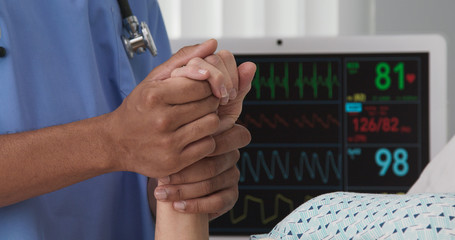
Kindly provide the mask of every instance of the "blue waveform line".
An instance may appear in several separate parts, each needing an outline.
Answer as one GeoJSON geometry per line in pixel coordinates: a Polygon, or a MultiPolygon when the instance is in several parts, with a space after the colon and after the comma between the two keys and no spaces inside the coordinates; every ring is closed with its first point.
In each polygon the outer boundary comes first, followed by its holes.
{"type": "MultiPolygon", "coordinates": [[[[289,179],[290,175],[290,152],[285,152],[285,159],[283,162],[278,151],[274,149],[271,154],[270,168],[266,160],[263,151],[259,150],[256,157],[256,166],[254,167],[249,153],[245,152],[242,155],[239,168],[241,173],[240,182],[245,182],[247,171],[251,174],[255,182],[259,182],[261,170],[263,169],[269,180],[275,179],[276,175],[276,166],[278,166],[280,172],[285,180],[289,179]]],[[[341,165],[342,159],[339,153],[338,160],[337,162],[332,151],[327,151],[325,159],[325,167],[321,166],[321,162],[318,154],[314,152],[311,156],[311,162],[306,152],[302,151],[298,160],[298,164],[293,166],[294,173],[297,181],[302,181],[305,173],[305,169],[311,179],[315,179],[317,172],[324,184],[328,182],[330,175],[330,169],[335,173],[335,177],[339,180],[341,179],[341,165]]]]}

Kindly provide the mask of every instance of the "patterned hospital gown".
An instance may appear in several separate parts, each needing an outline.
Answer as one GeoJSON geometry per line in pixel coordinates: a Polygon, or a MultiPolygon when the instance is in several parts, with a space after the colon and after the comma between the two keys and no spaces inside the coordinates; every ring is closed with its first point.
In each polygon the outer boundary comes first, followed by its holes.
{"type": "Polygon", "coordinates": [[[319,196],[301,205],[274,227],[270,233],[261,235],[252,236],[251,239],[272,239],[276,240],[313,239],[412,239],[455,239],[455,193],[441,194],[424,194],[400,195],[368,194],[341,192],[336,192],[319,196]]]}

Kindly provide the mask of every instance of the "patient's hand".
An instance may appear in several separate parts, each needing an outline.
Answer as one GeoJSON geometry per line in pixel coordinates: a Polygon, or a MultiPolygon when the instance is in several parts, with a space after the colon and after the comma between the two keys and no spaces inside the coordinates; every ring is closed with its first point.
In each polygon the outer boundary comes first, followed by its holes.
{"type": "MultiPolygon", "coordinates": [[[[194,235],[194,239],[208,238],[208,223],[208,217],[214,218],[226,212],[233,207],[238,197],[238,188],[239,172],[236,166],[239,156],[238,148],[242,147],[249,143],[251,137],[245,128],[235,123],[241,112],[243,99],[251,88],[251,84],[256,68],[253,63],[244,63],[237,68],[233,54],[222,50],[219,54],[207,57],[202,65],[200,60],[191,60],[189,64],[172,72],[171,76],[184,76],[198,80],[203,80],[200,69],[206,69],[207,62],[221,71],[223,75],[230,74],[235,91],[230,93],[230,99],[228,103],[221,101],[222,105],[218,108],[218,114],[220,118],[220,127],[215,136],[216,148],[210,157],[201,160],[175,174],[161,180],[155,191],[155,195],[159,201],[174,201],[173,205],[169,204],[159,203],[157,211],[157,237],[164,235],[169,236],[170,232],[179,232],[174,228],[180,224],[175,221],[182,223],[183,228],[190,228],[194,235]],[[194,214],[178,215],[172,208],[180,212],[194,214]],[[171,230],[168,226],[173,226],[171,230]],[[174,224],[165,224],[165,222],[174,224]]],[[[213,71],[208,74],[213,77],[213,71]]]]}
{"type": "MultiPolygon", "coordinates": [[[[195,80],[204,80],[208,78],[217,78],[228,75],[230,76],[233,86],[233,91],[229,93],[230,101],[226,104],[222,102],[226,100],[221,99],[222,104],[219,108],[218,114],[220,118],[221,125],[217,133],[220,133],[234,126],[241,112],[243,100],[251,88],[251,84],[256,68],[255,64],[251,62],[246,62],[237,67],[235,61],[234,56],[228,51],[223,50],[215,55],[211,55],[203,60],[198,58],[193,59],[184,67],[175,69],[171,74],[172,77],[186,77],[195,80]],[[208,73],[201,74],[201,70],[213,68],[215,65],[217,70],[208,70],[208,73]],[[212,65],[207,66],[207,62],[212,65]]],[[[217,80],[211,80],[215,82],[217,80]]]]}

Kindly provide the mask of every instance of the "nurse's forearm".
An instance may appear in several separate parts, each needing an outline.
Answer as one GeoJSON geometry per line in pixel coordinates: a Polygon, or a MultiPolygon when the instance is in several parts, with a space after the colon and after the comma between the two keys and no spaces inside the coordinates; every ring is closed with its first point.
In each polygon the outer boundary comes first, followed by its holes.
{"type": "Polygon", "coordinates": [[[155,240],[173,240],[177,239],[184,240],[208,240],[209,236],[208,223],[209,223],[208,214],[197,214],[181,213],[174,210],[172,202],[165,202],[157,201],[156,217],[155,240]]]}
{"type": "Polygon", "coordinates": [[[27,132],[5,135],[0,135],[0,207],[9,205],[23,200],[56,190],[93,177],[116,170],[109,154],[114,154],[105,142],[108,138],[104,136],[102,124],[104,116],[99,117],[68,124],[27,132]]]}

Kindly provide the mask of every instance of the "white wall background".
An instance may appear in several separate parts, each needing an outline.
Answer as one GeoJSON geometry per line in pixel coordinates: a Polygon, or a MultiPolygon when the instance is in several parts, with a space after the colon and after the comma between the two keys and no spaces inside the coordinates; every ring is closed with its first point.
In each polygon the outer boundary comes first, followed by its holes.
{"type": "Polygon", "coordinates": [[[449,0],[158,0],[161,6],[169,34],[172,39],[198,37],[196,38],[225,37],[265,37],[284,36],[288,37],[307,36],[325,36],[375,34],[435,33],[439,33],[446,37],[448,48],[448,95],[449,109],[448,113],[449,137],[455,134],[455,124],[451,124],[455,119],[455,94],[449,94],[455,91],[455,81],[451,80],[455,74],[455,68],[449,67],[455,64],[455,49],[452,44],[455,40],[455,0],[449,0]]]}
{"type": "Polygon", "coordinates": [[[284,36],[288,37],[299,36],[332,36],[355,33],[369,34],[375,28],[371,28],[374,14],[374,0],[159,0],[168,30],[170,38],[207,37],[241,37],[284,36]]]}

